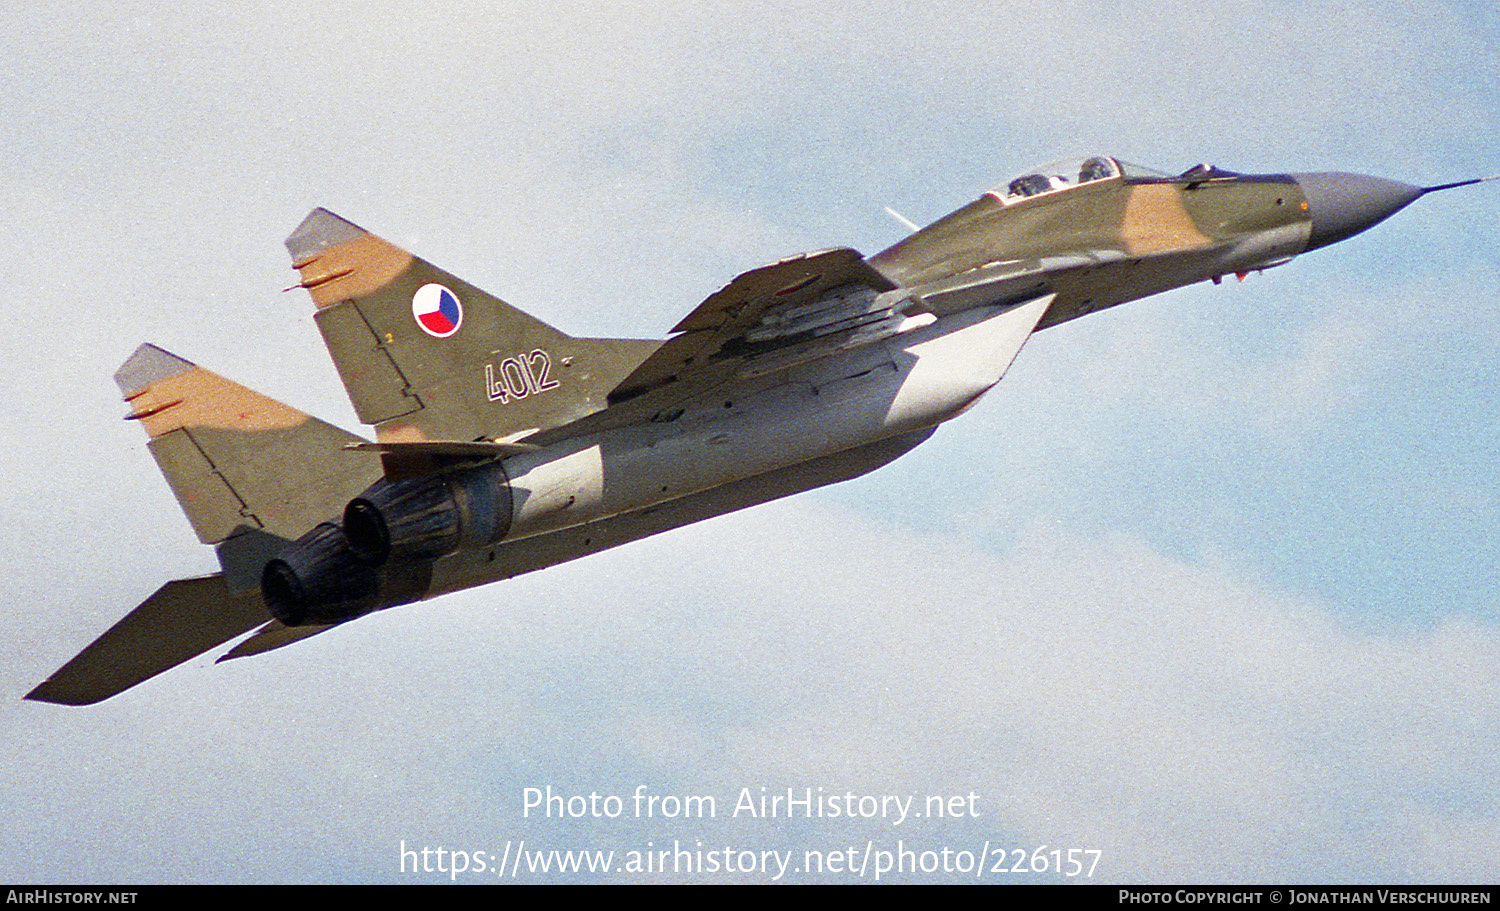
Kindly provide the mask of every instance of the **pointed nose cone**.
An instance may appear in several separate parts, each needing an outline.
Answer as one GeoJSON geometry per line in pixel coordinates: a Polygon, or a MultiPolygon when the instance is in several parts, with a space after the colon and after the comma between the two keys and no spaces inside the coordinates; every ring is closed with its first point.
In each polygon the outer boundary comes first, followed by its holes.
{"type": "Polygon", "coordinates": [[[1310,237],[1305,250],[1312,250],[1343,240],[1371,227],[1408,205],[1423,194],[1423,189],[1403,183],[1365,175],[1337,172],[1291,174],[1300,186],[1308,202],[1312,224],[1310,237]]]}

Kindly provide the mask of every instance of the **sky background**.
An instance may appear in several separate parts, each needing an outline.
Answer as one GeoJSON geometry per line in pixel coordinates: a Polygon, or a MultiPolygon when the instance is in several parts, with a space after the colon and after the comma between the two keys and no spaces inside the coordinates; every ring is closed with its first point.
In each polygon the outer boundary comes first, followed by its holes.
{"type": "Polygon", "coordinates": [[[543,4],[463,3],[10,4],[0,15],[0,302],[12,318],[0,350],[10,420],[0,464],[0,568],[9,602],[0,662],[0,880],[15,882],[427,882],[449,877],[401,871],[400,847],[598,849],[807,850],[1098,850],[1093,882],[1494,882],[1500,875],[1500,188],[1492,184],[1425,198],[1369,233],[1239,283],[1196,285],[1048,330],[1031,340],[1000,387],[916,451],[872,475],[513,580],[372,616],[277,653],[215,665],[209,655],[89,709],[22,702],[20,697],[167,580],[217,569],[177,508],[110,376],[146,340],[308,412],[358,430],[280,243],[312,206],[323,205],[577,336],[658,336],[735,274],[800,251],[846,244],[871,255],[904,235],[883,206],[926,224],[1039,161],[1100,152],[1172,172],[1203,161],[1247,172],[1346,170],[1427,185],[1500,172],[1500,8],[1491,3],[1313,2],[543,4]],[[739,792],[976,796],[977,819],[731,819],[739,792]],[[715,819],[549,819],[523,815],[524,788],[565,794],[714,795],[715,819]]]}

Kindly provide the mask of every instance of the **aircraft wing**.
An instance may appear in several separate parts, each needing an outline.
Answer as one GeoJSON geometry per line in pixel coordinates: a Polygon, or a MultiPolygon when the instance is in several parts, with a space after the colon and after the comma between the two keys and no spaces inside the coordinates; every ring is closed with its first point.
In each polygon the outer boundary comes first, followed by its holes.
{"type": "Polygon", "coordinates": [[[607,394],[608,407],[570,423],[521,438],[518,442],[542,446],[564,439],[647,420],[666,420],[690,401],[731,391],[738,382],[879,340],[896,332],[902,321],[914,310],[927,311],[921,301],[883,275],[852,248],[835,248],[791,257],[742,274],[705,300],[674,327],[675,335],[663,343],[607,394]]]}
{"type": "Polygon", "coordinates": [[[708,298],[672,329],[677,335],[667,341],[608,394],[612,405],[709,372],[727,360],[750,357],[793,345],[818,348],[817,339],[827,339],[825,354],[839,349],[835,337],[890,318],[896,301],[881,295],[898,287],[866,262],[858,252],[848,248],[836,248],[792,257],[740,275],[708,298]]]}

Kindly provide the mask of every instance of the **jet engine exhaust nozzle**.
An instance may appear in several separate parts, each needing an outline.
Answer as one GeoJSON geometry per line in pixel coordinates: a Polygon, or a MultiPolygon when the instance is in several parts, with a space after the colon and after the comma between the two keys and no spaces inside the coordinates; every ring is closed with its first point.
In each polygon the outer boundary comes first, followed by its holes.
{"type": "Polygon", "coordinates": [[[499,540],[510,528],[512,507],[508,479],[501,464],[442,475],[398,480],[382,478],[344,508],[344,525],[352,551],[375,567],[393,559],[434,559],[454,552],[462,546],[481,546],[499,540]]]}
{"type": "Polygon", "coordinates": [[[361,558],[351,549],[343,528],[336,523],[326,522],[318,525],[264,566],[261,579],[263,600],[273,616],[287,626],[298,626],[307,622],[339,622],[368,612],[368,607],[355,603],[375,593],[378,581],[376,567],[361,558]]]}

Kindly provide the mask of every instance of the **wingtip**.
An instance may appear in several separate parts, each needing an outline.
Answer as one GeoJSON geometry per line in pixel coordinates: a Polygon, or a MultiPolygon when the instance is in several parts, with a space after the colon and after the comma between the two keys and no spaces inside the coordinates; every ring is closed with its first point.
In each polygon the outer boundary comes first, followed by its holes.
{"type": "Polygon", "coordinates": [[[195,364],[150,343],[142,343],[114,374],[114,379],[126,399],[130,399],[155,383],[193,368],[195,364]]]}
{"type": "Polygon", "coordinates": [[[105,696],[97,696],[93,694],[83,695],[69,691],[63,691],[49,692],[50,680],[38,686],[24,696],[23,700],[57,705],[78,706],[93,705],[104,700],[105,696]]]}
{"type": "Polygon", "coordinates": [[[294,262],[301,262],[331,247],[365,236],[368,232],[321,206],[312,210],[284,242],[294,262]]]}

